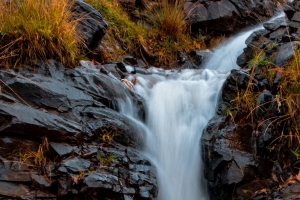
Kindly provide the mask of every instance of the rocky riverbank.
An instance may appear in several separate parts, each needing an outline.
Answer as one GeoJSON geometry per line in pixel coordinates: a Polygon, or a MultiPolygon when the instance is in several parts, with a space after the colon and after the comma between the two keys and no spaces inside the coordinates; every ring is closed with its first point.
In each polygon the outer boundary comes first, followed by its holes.
{"type": "Polygon", "coordinates": [[[299,1],[295,1],[284,8],[284,16],[277,19],[272,22],[264,23],[264,29],[254,32],[246,41],[247,46],[237,60],[238,65],[243,69],[232,71],[224,84],[218,108],[218,115],[211,120],[204,131],[202,139],[206,169],[205,173],[209,184],[209,188],[212,199],[228,199],[232,198],[239,199],[298,199],[300,194],[299,181],[297,162],[298,143],[296,139],[298,133],[293,130],[293,125],[285,120],[283,116],[289,116],[287,101],[281,89],[288,89],[292,83],[297,83],[297,79],[284,86],[283,82],[290,79],[286,79],[285,71],[288,71],[298,53],[300,22],[298,18],[299,12],[299,1]]]}
{"type": "Polygon", "coordinates": [[[128,97],[140,111],[140,114],[144,112],[143,103],[139,97],[120,82],[101,72],[102,66],[91,68],[78,67],[66,71],[61,64],[51,60],[47,62],[25,67],[17,71],[9,70],[0,72],[1,82],[1,102],[0,109],[1,133],[0,140],[1,144],[0,167],[0,195],[5,199],[15,198],[28,199],[42,198],[53,199],[80,199],[84,198],[93,199],[152,199],[156,197],[158,192],[155,171],[150,162],[135,148],[140,146],[143,135],[136,129],[132,121],[119,112],[118,102],[125,101],[128,97]]]}
{"type": "MultiPolygon", "coordinates": [[[[119,81],[130,73],[150,74],[145,63],[154,58],[144,49],[138,60],[128,56],[121,62],[85,61],[79,66],[68,68],[56,60],[33,61],[14,69],[1,69],[0,74],[0,199],[114,199],[118,200],[143,199],[156,199],[160,190],[157,185],[156,169],[141,152],[144,135],[135,122],[122,112],[122,105],[134,108],[141,122],[145,120],[144,100],[129,88],[133,85],[125,80],[119,81]],[[127,70],[125,65],[130,65],[134,71],[127,70]]],[[[243,102],[236,102],[242,91],[253,95],[250,100],[255,105],[259,97],[275,99],[278,94],[278,87],[280,80],[280,67],[283,69],[297,51],[300,39],[300,1],[295,1],[284,8],[285,16],[273,22],[264,24],[264,30],[256,31],[246,41],[247,46],[236,61],[242,70],[233,70],[224,84],[216,116],[209,122],[203,133],[202,142],[204,152],[205,172],[211,199],[296,199],[300,194],[300,180],[297,169],[298,153],[294,142],[290,147],[287,139],[279,140],[286,129],[283,123],[273,123],[273,117],[284,116],[279,110],[278,100],[274,102],[269,114],[256,112],[257,108],[251,109],[243,102]],[[275,72],[271,78],[264,75],[264,67],[269,63],[274,63],[266,69],[275,72]],[[263,55],[265,60],[258,60],[263,55]]],[[[184,8],[193,32],[198,33],[199,29],[218,35],[237,33],[240,29],[267,19],[275,13],[276,6],[273,1],[245,1],[222,0],[218,1],[184,1],[184,8]]],[[[83,37],[83,48],[89,57],[97,59],[98,53],[92,51],[98,48],[106,50],[110,47],[101,41],[107,30],[107,23],[99,12],[85,2],[77,1],[72,11],[78,16],[84,16],[78,25],[77,30],[83,37]]],[[[206,59],[213,52],[196,50],[192,52],[179,51],[175,67],[179,69],[201,68],[206,59]]],[[[140,1],[119,1],[125,8],[129,3],[131,12],[137,8],[145,9],[147,3],[140,1]]]]}

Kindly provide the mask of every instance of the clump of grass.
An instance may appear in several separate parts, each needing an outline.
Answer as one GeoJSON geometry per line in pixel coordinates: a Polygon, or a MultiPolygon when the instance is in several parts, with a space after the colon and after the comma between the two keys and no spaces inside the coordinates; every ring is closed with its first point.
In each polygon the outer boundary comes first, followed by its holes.
{"type": "Polygon", "coordinates": [[[272,65],[274,63],[269,59],[267,58],[265,53],[266,52],[262,51],[259,53],[254,54],[254,55],[252,59],[248,61],[247,66],[250,68],[255,68],[260,66],[261,67],[268,67],[272,65]]]}
{"type": "Polygon", "coordinates": [[[106,42],[109,46],[113,48],[115,52],[112,52],[113,55],[107,55],[108,58],[115,59],[117,60],[124,56],[129,52],[136,56],[140,50],[139,45],[143,43],[143,39],[145,36],[147,29],[140,24],[135,23],[131,21],[128,15],[122,8],[117,1],[113,0],[87,0],[85,1],[96,9],[100,11],[100,12],[104,17],[107,22],[108,22],[109,26],[106,36],[104,36],[103,40],[104,44],[106,42]],[[121,47],[116,46],[120,43],[121,47]]]}
{"type": "Polygon", "coordinates": [[[111,142],[114,138],[114,137],[118,135],[117,129],[113,129],[109,131],[102,131],[101,129],[102,134],[100,135],[102,142],[111,142]]]}
{"type": "Polygon", "coordinates": [[[30,150],[23,153],[20,152],[19,155],[20,160],[19,161],[20,166],[26,163],[28,162],[26,161],[32,161],[32,164],[29,164],[35,167],[44,167],[47,163],[47,158],[45,154],[47,150],[48,152],[49,150],[49,146],[48,139],[46,138],[44,138],[42,142],[42,144],[40,144],[37,150],[38,151],[34,151],[30,150]]]}
{"type": "Polygon", "coordinates": [[[105,52],[101,52],[104,61],[109,60],[121,60],[126,55],[131,55],[137,58],[142,59],[149,64],[167,68],[176,65],[178,52],[188,52],[197,49],[201,49],[201,45],[204,41],[199,41],[195,38],[190,37],[186,29],[186,23],[183,8],[183,2],[179,0],[176,0],[172,3],[165,0],[158,2],[158,8],[143,10],[143,22],[136,22],[132,21],[126,12],[122,8],[116,0],[87,0],[85,1],[98,10],[103,15],[104,19],[108,22],[109,26],[107,33],[102,40],[103,46],[109,46],[108,50],[105,52]],[[109,52],[110,48],[114,51],[109,52]]]}
{"type": "Polygon", "coordinates": [[[72,20],[72,14],[71,10],[73,2],[72,0],[12,0],[8,1],[2,1],[0,4],[0,34],[0,63],[4,64],[15,65],[19,62],[26,62],[26,60],[55,58],[65,63],[74,63],[77,56],[80,52],[79,47],[79,43],[82,41],[80,37],[75,31],[78,20],[72,20]]]}
{"type": "Polygon", "coordinates": [[[237,94],[236,98],[232,101],[232,103],[234,106],[234,108],[238,109],[243,113],[252,114],[252,113],[255,109],[256,108],[256,104],[257,94],[252,92],[252,90],[240,90],[242,91],[238,91],[237,94]]]}
{"type": "Polygon", "coordinates": [[[112,164],[116,159],[116,157],[112,155],[110,155],[106,157],[101,157],[101,156],[98,152],[97,154],[97,158],[100,163],[101,166],[107,166],[112,164]]]}
{"type": "Polygon", "coordinates": [[[175,0],[174,2],[170,2],[167,0],[163,0],[160,2],[160,6],[151,13],[150,14],[150,20],[153,22],[154,26],[164,34],[168,36],[172,37],[177,40],[181,37],[185,37],[182,35],[185,33],[187,26],[186,17],[185,13],[183,9],[183,4],[182,0],[175,0]]]}
{"type": "Polygon", "coordinates": [[[290,140],[290,144],[292,144],[292,138],[296,138],[299,145],[300,143],[300,87],[300,51],[298,48],[294,54],[293,58],[287,65],[284,70],[280,71],[281,76],[281,80],[279,84],[279,93],[281,97],[281,101],[284,103],[285,107],[284,114],[285,114],[285,118],[284,122],[286,123],[287,130],[290,140]]]}

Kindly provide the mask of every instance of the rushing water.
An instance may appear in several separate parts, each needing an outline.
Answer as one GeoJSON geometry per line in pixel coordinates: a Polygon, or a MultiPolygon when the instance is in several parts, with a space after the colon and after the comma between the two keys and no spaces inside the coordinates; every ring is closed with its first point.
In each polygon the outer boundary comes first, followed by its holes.
{"type": "MultiPolygon", "coordinates": [[[[160,73],[159,69],[152,68],[152,71],[158,73],[151,75],[138,75],[135,87],[135,91],[141,95],[145,100],[147,105],[147,118],[145,126],[141,122],[137,122],[146,134],[145,143],[145,154],[151,161],[156,166],[159,190],[158,200],[197,200],[208,199],[206,188],[203,179],[203,172],[201,162],[201,150],[199,144],[203,129],[208,122],[214,115],[219,93],[223,83],[228,75],[230,70],[239,67],[235,64],[237,56],[241,54],[245,46],[245,41],[254,30],[262,27],[258,26],[236,36],[232,39],[219,46],[215,51],[213,56],[206,64],[204,70],[185,70],[178,72],[165,71],[164,73],[160,73]]],[[[133,116],[134,112],[126,110],[128,103],[126,107],[121,105],[122,112],[128,116],[133,116]]]]}

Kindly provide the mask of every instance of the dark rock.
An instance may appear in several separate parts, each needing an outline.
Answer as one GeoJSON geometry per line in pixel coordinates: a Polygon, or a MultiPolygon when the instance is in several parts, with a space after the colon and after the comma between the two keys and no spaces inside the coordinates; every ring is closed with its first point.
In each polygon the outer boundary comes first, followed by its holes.
{"type": "Polygon", "coordinates": [[[207,29],[212,31],[229,32],[233,32],[246,26],[250,24],[254,24],[265,19],[270,18],[274,13],[276,6],[273,1],[267,0],[261,1],[257,0],[253,1],[223,0],[217,1],[210,0],[201,2],[186,1],[184,4],[184,9],[187,14],[188,18],[192,25],[192,29],[196,32],[199,29],[207,29]]]}
{"type": "Polygon", "coordinates": [[[123,196],[124,200],[133,200],[134,197],[129,195],[125,195],[123,196]]]}
{"type": "MultiPolygon", "coordinates": [[[[10,198],[37,199],[42,198],[77,199],[84,199],[87,195],[94,199],[121,199],[125,198],[140,199],[155,199],[158,193],[155,169],[145,157],[137,150],[132,148],[142,144],[141,140],[143,132],[134,121],[120,112],[124,110],[127,102],[138,111],[144,112],[143,99],[127,88],[118,80],[100,71],[101,66],[90,66],[77,68],[65,71],[62,65],[53,61],[48,61],[47,64],[36,62],[24,67],[17,73],[12,70],[0,72],[0,77],[5,83],[0,83],[2,93],[0,93],[0,150],[0,196],[6,196],[10,198]],[[43,152],[42,158],[48,163],[44,166],[31,166],[40,152],[39,147],[43,152]],[[114,156],[113,162],[99,162],[98,154],[104,159],[114,156]],[[110,134],[111,140],[103,140],[103,134],[110,134]],[[31,155],[24,161],[20,161],[24,155],[31,155]],[[14,192],[21,186],[21,191],[14,192]],[[48,151],[47,142],[50,148],[48,151]]],[[[147,70],[145,74],[151,74],[147,70]]],[[[139,70],[144,74],[144,70],[139,70]]]]}
{"type": "Polygon", "coordinates": [[[40,74],[44,76],[53,78],[60,81],[63,80],[64,74],[64,66],[60,62],[53,60],[49,59],[51,60],[43,61],[31,61],[31,64],[28,66],[24,66],[24,69],[20,69],[22,70],[18,71],[22,74],[26,74],[27,72],[36,73],[40,74]],[[23,72],[21,71],[24,70],[23,72]]]}
{"type": "Polygon", "coordinates": [[[294,51],[299,43],[298,41],[292,41],[294,42],[283,43],[279,46],[278,47],[278,52],[277,56],[275,60],[275,64],[279,66],[283,66],[294,54],[294,51]]]}
{"type": "Polygon", "coordinates": [[[118,177],[111,175],[107,175],[99,173],[93,173],[91,174],[90,174],[85,177],[83,182],[86,187],[84,187],[83,191],[85,192],[88,190],[93,190],[100,191],[107,190],[111,190],[119,184],[118,179],[118,177]]]}
{"type": "MultiPolygon", "coordinates": [[[[235,189],[238,190],[241,183],[255,181],[257,177],[268,177],[271,173],[270,168],[273,163],[265,159],[259,158],[257,161],[253,155],[254,151],[251,142],[253,138],[252,134],[253,128],[251,124],[245,124],[235,125],[228,122],[228,118],[217,116],[210,121],[204,130],[202,138],[202,143],[204,151],[204,162],[206,166],[205,175],[209,183],[210,198],[215,199],[221,199],[220,194],[223,197],[232,194],[227,191],[232,191],[234,185],[236,184],[235,189]]],[[[251,189],[250,184],[246,189],[244,190],[251,189]]]]}
{"type": "Polygon", "coordinates": [[[106,70],[114,75],[117,79],[121,79],[122,77],[121,76],[116,69],[117,65],[118,64],[106,64],[102,66],[106,69],[106,70]]]}
{"type": "Polygon", "coordinates": [[[130,170],[132,170],[145,174],[150,175],[150,170],[149,166],[145,165],[136,165],[130,164],[129,167],[130,170]]]}
{"type": "Polygon", "coordinates": [[[295,12],[291,20],[293,21],[300,22],[300,12],[295,12]]]}
{"type": "Polygon", "coordinates": [[[83,147],[82,145],[81,153],[83,158],[87,158],[92,156],[93,155],[97,154],[98,150],[98,147],[94,145],[84,145],[83,147]]]}
{"type": "Polygon", "coordinates": [[[249,59],[245,53],[243,53],[237,57],[237,62],[236,62],[238,66],[242,67],[242,68],[246,67],[249,60],[249,59]]]}
{"type": "Polygon", "coordinates": [[[76,0],[73,6],[73,12],[76,16],[76,19],[80,19],[78,24],[77,27],[77,31],[80,36],[85,42],[86,47],[91,50],[95,49],[98,45],[105,34],[108,25],[107,24],[100,13],[92,7],[84,2],[79,0],[76,0]]]}
{"type": "MultiPolygon", "coordinates": [[[[238,91],[244,90],[246,89],[250,79],[250,75],[240,70],[232,70],[230,75],[229,76],[226,80],[223,86],[222,93],[222,98],[224,102],[230,103],[236,96],[238,91]]],[[[256,85],[257,87],[258,82],[256,79],[252,79],[254,89],[256,85]]]]}
{"type": "MultiPolygon", "coordinates": [[[[300,27],[300,23],[299,22],[291,21],[293,22],[289,22],[289,24],[288,24],[290,29],[290,33],[294,33],[297,32],[300,27]]],[[[290,40],[288,41],[286,42],[288,42],[292,41],[290,40]]]]}
{"type": "MultiPolygon", "coordinates": [[[[80,105],[84,106],[93,104],[93,98],[85,94],[82,91],[63,83],[52,78],[45,77],[38,74],[32,75],[28,78],[20,76],[16,76],[12,78],[7,77],[7,76],[4,72],[1,76],[5,76],[7,85],[24,101],[32,106],[36,106],[57,109],[58,111],[65,112],[72,108],[72,107],[80,105]]],[[[8,88],[2,88],[11,92],[8,88]]],[[[14,95],[14,93],[11,94],[14,95]]]]}
{"type": "Polygon", "coordinates": [[[33,174],[34,175],[31,175],[32,180],[34,185],[39,188],[46,188],[51,186],[51,181],[47,178],[44,176],[37,175],[33,174]]]}
{"type": "Polygon", "coordinates": [[[283,18],[278,18],[272,21],[263,23],[264,28],[270,31],[274,31],[278,29],[280,27],[286,27],[288,26],[288,22],[287,24],[285,17],[281,17],[283,18]]]}
{"type": "Polygon", "coordinates": [[[91,162],[87,160],[81,159],[76,157],[71,159],[65,160],[63,161],[62,166],[74,173],[78,173],[86,171],[91,165],[91,162]]]}
{"type": "Polygon", "coordinates": [[[291,20],[291,19],[296,11],[295,10],[295,9],[288,5],[287,4],[284,8],[284,11],[288,19],[291,20]]]}
{"type": "Polygon", "coordinates": [[[255,113],[257,118],[260,119],[264,119],[266,114],[267,115],[270,112],[272,112],[273,104],[273,97],[270,91],[266,90],[262,90],[264,91],[258,95],[256,103],[256,108],[255,113]]]}
{"type": "Polygon", "coordinates": [[[1,159],[0,164],[0,181],[20,182],[30,182],[31,180],[30,173],[28,168],[17,168],[17,170],[15,170],[11,167],[16,164],[5,159],[1,159]]]}
{"type": "Polygon", "coordinates": [[[58,143],[50,142],[50,144],[49,144],[55,152],[57,156],[59,156],[60,159],[70,156],[74,150],[74,147],[71,146],[65,143],[58,143]]]}
{"type": "Polygon", "coordinates": [[[123,62],[125,65],[129,65],[134,67],[138,67],[138,63],[137,59],[131,56],[126,56],[125,58],[124,56],[123,62]]]}
{"type": "Polygon", "coordinates": [[[78,142],[85,138],[86,139],[92,135],[88,130],[84,130],[82,126],[76,123],[59,117],[55,115],[49,114],[18,103],[10,104],[0,101],[0,117],[6,119],[0,129],[0,131],[4,132],[30,136],[37,137],[47,137],[51,139],[56,140],[74,142],[78,142]]]}
{"type": "Polygon", "coordinates": [[[0,195],[6,196],[14,198],[25,199],[47,198],[55,198],[55,195],[45,192],[38,190],[39,191],[30,190],[28,186],[20,184],[13,183],[0,181],[0,195]]]}
{"type": "Polygon", "coordinates": [[[291,185],[284,189],[281,195],[279,196],[283,199],[290,200],[299,199],[300,193],[300,184],[299,182],[295,182],[297,183],[291,185]]]}
{"type": "Polygon", "coordinates": [[[286,32],[287,31],[286,28],[281,28],[275,31],[270,34],[269,38],[272,40],[280,41],[283,36],[286,32]]]}

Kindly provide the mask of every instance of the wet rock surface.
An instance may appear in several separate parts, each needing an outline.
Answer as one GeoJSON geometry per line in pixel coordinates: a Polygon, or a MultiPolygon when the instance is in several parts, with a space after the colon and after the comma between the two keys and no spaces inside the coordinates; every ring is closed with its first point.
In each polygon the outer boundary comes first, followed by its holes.
{"type": "Polygon", "coordinates": [[[277,86],[280,80],[280,74],[276,73],[269,79],[264,77],[264,66],[269,65],[268,70],[283,69],[293,56],[298,47],[300,39],[299,35],[300,25],[298,19],[299,1],[295,1],[284,8],[285,16],[264,24],[264,29],[254,32],[246,41],[247,46],[237,60],[237,64],[243,69],[233,70],[223,85],[222,91],[217,110],[218,115],[212,118],[203,132],[202,140],[203,156],[205,167],[205,177],[207,181],[211,199],[299,199],[299,178],[298,169],[294,168],[295,154],[291,153],[291,149],[295,149],[295,146],[289,146],[280,139],[283,129],[279,122],[273,123],[282,114],[276,101],[278,90],[277,86]],[[253,97],[256,106],[249,111],[245,102],[250,102],[253,97]],[[241,99],[247,90],[251,91],[252,98],[241,99]],[[258,55],[263,58],[257,60],[258,55]],[[267,63],[274,63],[272,66],[267,63]]]}
{"type": "Polygon", "coordinates": [[[265,29],[254,32],[246,41],[247,46],[242,54],[238,58],[237,64],[243,68],[250,67],[246,65],[253,57],[255,55],[261,52],[265,53],[267,59],[271,61],[279,67],[281,67],[288,62],[293,55],[295,50],[299,44],[300,38],[299,36],[300,32],[300,25],[299,20],[300,12],[298,6],[299,1],[294,1],[289,5],[287,5],[284,9],[285,16],[278,18],[273,21],[264,23],[263,25],[265,29]]]}
{"type": "Polygon", "coordinates": [[[204,1],[194,1],[186,0],[184,4],[184,8],[186,13],[188,14],[188,18],[192,25],[192,29],[195,31],[207,29],[211,31],[218,31],[226,33],[230,32],[234,32],[238,29],[254,24],[260,21],[264,21],[269,18],[273,15],[276,8],[275,2],[268,0],[262,0],[264,1],[257,0],[251,1],[229,0],[220,0],[216,1],[212,0],[204,1]]]}
{"type": "Polygon", "coordinates": [[[92,7],[84,2],[80,0],[76,0],[73,6],[73,12],[76,17],[80,19],[78,24],[77,27],[77,31],[84,41],[85,45],[85,48],[92,50],[96,48],[105,34],[108,26],[107,22],[105,21],[100,13],[92,7]]]}
{"type": "Polygon", "coordinates": [[[1,82],[0,106],[0,199],[123,199],[153,199],[157,196],[158,190],[154,167],[150,163],[140,152],[138,147],[142,146],[141,140],[143,135],[132,120],[121,113],[120,102],[129,103],[141,113],[145,113],[142,99],[130,90],[119,80],[101,72],[105,66],[81,67],[65,70],[61,64],[50,60],[44,63],[36,62],[17,70],[2,70],[0,74],[1,82]]]}

